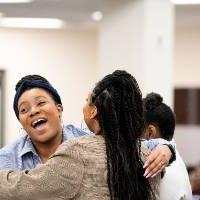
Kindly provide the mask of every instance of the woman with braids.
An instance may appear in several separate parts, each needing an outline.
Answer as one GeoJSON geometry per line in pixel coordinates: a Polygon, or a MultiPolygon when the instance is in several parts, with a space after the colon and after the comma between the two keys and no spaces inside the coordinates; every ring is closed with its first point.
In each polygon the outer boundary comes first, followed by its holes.
{"type": "Polygon", "coordinates": [[[137,82],[131,75],[124,71],[115,71],[115,72],[103,78],[95,87],[89,96],[83,110],[85,121],[89,128],[94,134],[73,139],[63,143],[51,157],[43,164],[37,165],[34,169],[23,171],[0,171],[0,199],[5,200],[59,200],[63,199],[86,200],[106,200],[110,199],[115,200],[151,200],[158,199],[158,188],[160,177],[158,176],[148,180],[143,175],[144,173],[143,164],[146,158],[149,154],[149,150],[140,144],[139,138],[143,127],[142,106],[142,97],[137,82]]]}
{"type": "MultiPolygon", "coordinates": [[[[134,77],[124,71],[117,70],[112,74],[107,76],[97,84],[92,93],[87,100],[88,102],[84,108],[85,121],[90,129],[104,138],[105,142],[107,158],[107,163],[108,175],[107,180],[111,199],[123,200],[126,199],[134,199],[141,200],[156,199],[156,191],[152,191],[148,180],[143,175],[143,164],[144,158],[147,154],[148,151],[143,146],[141,147],[139,138],[143,128],[142,101],[142,96],[138,85],[134,77]],[[94,119],[96,123],[91,122],[91,112],[94,119]],[[141,159],[142,156],[143,162],[141,159]]],[[[152,185],[154,185],[154,189],[158,189],[159,177],[152,181],[152,185]]]]}

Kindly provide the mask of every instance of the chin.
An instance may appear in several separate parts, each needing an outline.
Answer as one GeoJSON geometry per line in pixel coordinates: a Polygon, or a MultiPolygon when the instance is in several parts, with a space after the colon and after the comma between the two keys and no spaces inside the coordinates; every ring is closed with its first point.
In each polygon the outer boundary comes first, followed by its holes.
{"type": "Polygon", "coordinates": [[[38,137],[40,138],[35,138],[35,141],[39,143],[48,143],[54,139],[48,136],[42,135],[44,136],[38,137]]]}

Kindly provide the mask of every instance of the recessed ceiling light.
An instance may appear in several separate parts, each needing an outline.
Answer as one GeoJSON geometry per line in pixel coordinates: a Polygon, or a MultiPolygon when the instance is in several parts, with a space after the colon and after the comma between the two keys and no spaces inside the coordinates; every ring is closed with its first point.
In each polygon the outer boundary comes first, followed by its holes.
{"type": "Polygon", "coordinates": [[[64,27],[64,22],[62,20],[53,18],[2,18],[0,21],[0,26],[4,27],[17,28],[41,28],[43,29],[60,28],[64,27]]]}
{"type": "Polygon", "coordinates": [[[9,3],[29,3],[33,1],[34,0],[0,0],[0,3],[6,3],[4,4],[9,3]]]}
{"type": "Polygon", "coordinates": [[[92,13],[92,19],[96,21],[101,21],[103,17],[103,16],[102,12],[98,11],[96,11],[92,13]]]}
{"type": "Polygon", "coordinates": [[[200,0],[171,0],[172,3],[176,4],[180,4],[181,5],[182,4],[183,5],[196,4],[200,4],[200,0]]]}

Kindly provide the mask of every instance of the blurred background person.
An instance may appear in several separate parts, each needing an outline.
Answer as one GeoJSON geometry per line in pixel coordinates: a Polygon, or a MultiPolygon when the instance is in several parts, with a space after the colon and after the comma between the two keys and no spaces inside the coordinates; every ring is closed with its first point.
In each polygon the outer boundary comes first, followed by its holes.
{"type": "MultiPolygon", "coordinates": [[[[143,100],[144,114],[145,126],[144,130],[143,137],[147,139],[158,138],[162,138],[170,141],[173,139],[175,127],[175,115],[169,106],[163,103],[163,99],[159,94],[155,93],[149,93],[143,100]]],[[[166,173],[161,181],[160,192],[160,199],[163,200],[191,200],[192,196],[191,187],[186,167],[178,151],[176,149],[176,160],[170,166],[166,168],[166,173]]]]}
{"type": "Polygon", "coordinates": [[[190,181],[192,188],[193,196],[193,200],[200,200],[200,164],[196,165],[192,171],[190,173],[190,181]]]}

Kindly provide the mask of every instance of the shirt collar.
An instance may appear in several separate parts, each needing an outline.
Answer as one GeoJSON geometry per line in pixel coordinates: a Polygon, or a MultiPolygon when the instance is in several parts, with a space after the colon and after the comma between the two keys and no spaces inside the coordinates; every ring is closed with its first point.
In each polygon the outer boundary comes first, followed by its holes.
{"type": "Polygon", "coordinates": [[[67,131],[65,127],[63,127],[63,138],[62,142],[66,141],[68,139],[68,135],[67,131]]]}
{"type": "Polygon", "coordinates": [[[33,154],[38,156],[37,152],[36,151],[29,135],[28,134],[25,138],[24,143],[22,150],[19,155],[21,156],[19,157],[21,157],[28,153],[33,153],[33,154]]]}
{"type": "MultiPolygon", "coordinates": [[[[29,135],[26,135],[24,142],[24,144],[22,150],[19,155],[21,157],[25,155],[25,154],[32,153],[37,156],[38,156],[38,155],[33,144],[29,135]]],[[[67,140],[67,133],[64,129],[63,132],[63,141],[67,140]]]]}

